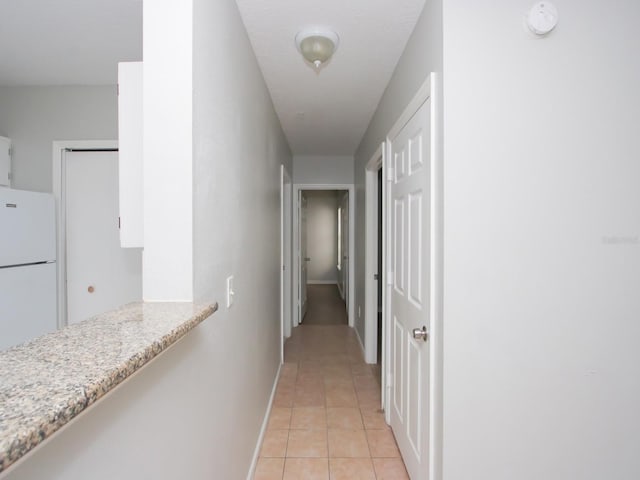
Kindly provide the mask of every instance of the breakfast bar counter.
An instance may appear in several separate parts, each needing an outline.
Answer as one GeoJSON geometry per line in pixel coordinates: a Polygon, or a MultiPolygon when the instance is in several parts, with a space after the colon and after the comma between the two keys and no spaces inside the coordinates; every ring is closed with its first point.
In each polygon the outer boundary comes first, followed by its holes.
{"type": "Polygon", "coordinates": [[[217,305],[199,305],[191,303],[133,303],[36,339],[0,353],[0,473],[5,470],[173,344],[217,310],[217,305]]]}

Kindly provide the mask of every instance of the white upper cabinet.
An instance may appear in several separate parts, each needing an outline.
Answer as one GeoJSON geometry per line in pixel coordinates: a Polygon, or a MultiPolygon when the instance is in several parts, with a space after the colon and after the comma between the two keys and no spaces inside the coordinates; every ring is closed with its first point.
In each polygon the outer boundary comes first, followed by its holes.
{"type": "Polygon", "coordinates": [[[10,186],[11,158],[11,139],[4,137],[0,137],[0,186],[10,186]]]}
{"type": "Polygon", "coordinates": [[[121,62],[118,69],[118,113],[119,157],[119,200],[120,222],[120,242],[122,247],[128,248],[143,247],[144,232],[143,227],[143,85],[143,62],[121,62]]]}

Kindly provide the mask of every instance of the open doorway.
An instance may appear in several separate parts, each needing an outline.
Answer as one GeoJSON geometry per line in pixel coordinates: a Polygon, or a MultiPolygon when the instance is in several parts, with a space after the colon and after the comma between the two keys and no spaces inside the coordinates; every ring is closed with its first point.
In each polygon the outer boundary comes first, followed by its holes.
{"type": "Polygon", "coordinates": [[[384,186],[383,164],[384,144],[382,144],[367,164],[365,173],[366,177],[365,203],[366,219],[365,286],[365,361],[374,366],[374,372],[382,387],[382,369],[385,354],[384,343],[383,316],[385,299],[383,286],[386,280],[384,250],[385,209],[383,208],[384,186]]]}
{"type": "Polygon", "coordinates": [[[297,198],[297,208],[294,208],[295,240],[294,257],[295,267],[294,289],[297,306],[294,326],[301,324],[343,324],[353,327],[353,275],[351,261],[353,254],[353,238],[354,218],[352,205],[353,189],[352,185],[294,185],[294,194],[297,198]]]}
{"type": "Polygon", "coordinates": [[[385,406],[385,382],[384,367],[388,350],[385,346],[388,340],[385,329],[385,314],[386,302],[384,286],[387,282],[386,260],[385,256],[386,246],[386,225],[384,158],[386,143],[382,143],[366,165],[365,172],[365,236],[366,240],[365,251],[365,359],[367,363],[372,364],[372,370],[380,388],[382,400],[381,407],[385,406]]]}
{"type": "Polygon", "coordinates": [[[377,307],[376,312],[377,327],[376,346],[376,363],[374,367],[374,373],[379,385],[382,385],[382,353],[383,335],[382,331],[383,323],[382,313],[383,305],[383,283],[384,279],[383,264],[383,250],[382,246],[383,236],[383,180],[382,167],[377,170],[377,213],[376,217],[377,223],[377,262],[376,303],[377,307]]]}
{"type": "Polygon", "coordinates": [[[291,177],[284,165],[281,165],[281,235],[280,256],[281,254],[280,285],[281,337],[281,361],[284,361],[284,341],[291,336],[292,322],[292,270],[291,266],[292,254],[292,229],[291,225],[292,221],[292,184],[291,177]]]}
{"type": "Polygon", "coordinates": [[[301,190],[300,240],[301,256],[303,260],[301,264],[301,280],[302,324],[307,325],[348,325],[347,309],[348,283],[348,192],[337,190],[301,190]]]}

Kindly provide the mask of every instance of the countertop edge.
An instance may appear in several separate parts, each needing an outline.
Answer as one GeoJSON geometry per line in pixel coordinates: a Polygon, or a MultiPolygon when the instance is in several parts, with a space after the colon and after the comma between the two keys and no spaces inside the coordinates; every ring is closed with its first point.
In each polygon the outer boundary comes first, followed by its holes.
{"type": "Polygon", "coordinates": [[[83,395],[70,396],[66,405],[58,411],[44,415],[38,426],[22,432],[12,440],[8,450],[0,451],[0,478],[4,478],[9,469],[70,422],[145,366],[180,340],[193,329],[218,310],[218,303],[206,305],[175,327],[116,367],[106,371],[102,377],[91,383],[84,386],[83,395]]]}

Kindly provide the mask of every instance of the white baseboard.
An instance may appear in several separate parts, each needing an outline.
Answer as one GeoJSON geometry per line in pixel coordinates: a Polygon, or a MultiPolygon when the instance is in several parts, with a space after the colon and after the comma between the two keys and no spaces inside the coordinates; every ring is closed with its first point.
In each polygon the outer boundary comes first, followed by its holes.
{"type": "Polygon", "coordinates": [[[354,328],[359,344],[360,345],[362,354],[365,361],[366,363],[366,352],[364,347],[363,342],[361,338],[357,328],[354,328]]]}
{"type": "Polygon", "coordinates": [[[276,375],[271,394],[265,414],[259,435],[254,452],[252,462],[247,476],[247,480],[252,480],[255,472],[260,451],[268,423],[274,400],[282,365],[280,364],[276,375]]]}
{"type": "Polygon", "coordinates": [[[310,285],[329,285],[333,284],[337,285],[339,283],[335,280],[307,280],[307,284],[310,285]]]}

